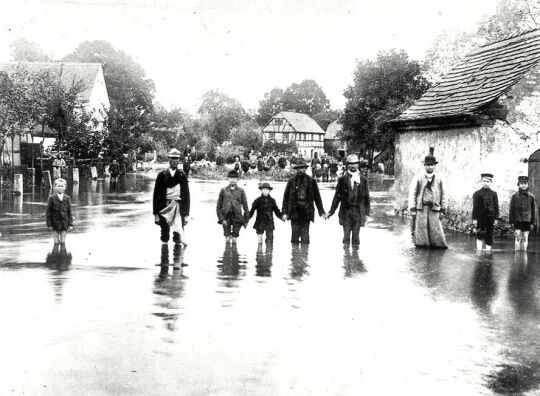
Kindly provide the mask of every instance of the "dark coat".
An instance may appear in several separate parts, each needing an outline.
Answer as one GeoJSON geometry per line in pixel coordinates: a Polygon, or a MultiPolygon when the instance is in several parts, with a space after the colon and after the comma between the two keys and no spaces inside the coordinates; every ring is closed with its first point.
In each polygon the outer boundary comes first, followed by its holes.
{"type": "Polygon", "coordinates": [[[221,189],[217,202],[216,211],[218,218],[218,223],[221,223],[229,218],[232,214],[236,223],[246,224],[249,220],[249,211],[246,194],[243,189],[237,186],[233,190],[228,186],[221,189]]]}
{"type": "Polygon", "coordinates": [[[182,216],[188,216],[190,209],[190,194],[188,180],[186,174],[182,171],[177,169],[173,177],[170,173],[169,168],[159,173],[156,179],[153,196],[153,215],[159,214],[159,212],[167,206],[167,188],[171,188],[180,183],[180,193],[181,197],[180,206],[180,212],[182,216]]]}
{"type": "Polygon", "coordinates": [[[120,167],[118,163],[111,163],[109,167],[109,173],[112,177],[116,177],[119,175],[120,171],[120,167]]]}
{"type": "Polygon", "coordinates": [[[509,213],[509,223],[524,222],[529,222],[535,226],[536,220],[536,201],[534,195],[527,191],[523,192],[517,192],[511,197],[509,213]]]}
{"type": "Polygon", "coordinates": [[[268,195],[267,197],[260,195],[253,203],[251,209],[249,213],[250,218],[254,216],[255,210],[257,213],[255,223],[253,228],[259,231],[264,230],[269,226],[273,230],[275,229],[273,217],[274,212],[277,217],[281,218],[282,214],[277,205],[275,199],[268,195]]]}
{"type": "Polygon", "coordinates": [[[301,177],[298,173],[289,180],[286,186],[283,199],[282,209],[282,213],[288,216],[292,220],[314,221],[314,216],[315,210],[314,203],[317,207],[318,211],[321,216],[325,213],[317,183],[313,178],[305,174],[301,177]],[[306,208],[299,208],[298,192],[302,187],[302,183],[306,183],[306,200],[307,204],[306,208]]]}
{"type": "Polygon", "coordinates": [[[343,225],[349,208],[349,193],[357,194],[358,204],[359,204],[360,222],[361,226],[365,225],[366,218],[370,213],[370,198],[367,178],[363,176],[360,176],[360,184],[355,182],[353,191],[351,191],[350,177],[348,173],[340,177],[339,176],[331,208],[328,214],[333,216],[339,204],[340,207],[339,212],[339,221],[340,225],[343,225]]]}
{"type": "Polygon", "coordinates": [[[56,231],[60,232],[66,230],[71,226],[73,226],[73,220],[71,206],[71,198],[67,194],[63,194],[63,200],[59,200],[57,193],[55,193],[49,197],[47,206],[46,215],[46,221],[47,227],[52,227],[56,231]]]}
{"type": "Polygon", "coordinates": [[[493,220],[499,218],[499,211],[498,196],[496,192],[488,188],[481,188],[473,194],[473,205],[472,218],[473,220],[484,219],[489,219],[493,220]]]}

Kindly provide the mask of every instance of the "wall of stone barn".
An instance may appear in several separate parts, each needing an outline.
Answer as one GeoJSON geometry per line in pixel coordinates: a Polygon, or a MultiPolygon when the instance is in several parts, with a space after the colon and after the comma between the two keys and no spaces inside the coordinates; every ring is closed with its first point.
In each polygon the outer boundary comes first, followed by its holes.
{"type": "Polygon", "coordinates": [[[394,188],[396,209],[405,209],[407,205],[407,200],[409,188],[414,176],[424,173],[423,159],[428,154],[430,146],[434,148],[434,154],[438,162],[435,172],[442,177],[446,185],[450,209],[468,212],[472,210],[472,195],[478,186],[479,174],[483,169],[480,159],[480,128],[460,128],[435,131],[411,131],[398,134],[395,145],[395,183],[394,188]]]}

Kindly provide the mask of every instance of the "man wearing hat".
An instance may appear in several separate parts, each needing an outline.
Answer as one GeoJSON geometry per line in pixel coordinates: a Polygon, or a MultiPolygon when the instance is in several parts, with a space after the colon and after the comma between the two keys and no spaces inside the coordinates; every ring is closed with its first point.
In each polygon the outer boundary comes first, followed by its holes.
{"type": "Polygon", "coordinates": [[[314,220],[315,206],[316,204],[319,215],[324,218],[326,217],[321,198],[317,183],[312,177],[306,175],[307,163],[303,160],[298,160],[294,167],[296,174],[287,183],[283,199],[282,211],[284,220],[290,219],[292,232],[291,243],[298,243],[309,244],[309,230],[310,222],[314,220]]]}
{"type": "Polygon", "coordinates": [[[344,235],[343,242],[346,245],[352,244],[358,246],[360,243],[360,228],[364,226],[366,219],[370,212],[370,199],[367,179],[359,170],[360,161],[357,155],[352,154],[347,157],[347,172],[342,176],[338,180],[331,208],[327,217],[332,216],[340,204],[339,219],[339,224],[343,226],[344,235]]]}
{"type": "Polygon", "coordinates": [[[156,179],[153,196],[153,212],[155,219],[155,223],[161,227],[161,240],[164,245],[169,241],[171,228],[173,231],[173,240],[176,244],[185,243],[183,236],[183,228],[187,224],[190,208],[190,195],[188,181],[187,177],[183,171],[178,168],[181,155],[180,151],[176,149],[172,149],[168,154],[170,167],[160,172],[156,179]]]}
{"type": "Polygon", "coordinates": [[[473,206],[472,215],[473,223],[476,229],[477,238],[476,245],[476,250],[483,250],[484,246],[483,245],[485,242],[485,250],[490,251],[493,244],[493,230],[496,220],[499,216],[499,210],[498,197],[497,193],[490,188],[493,178],[493,174],[489,173],[481,173],[481,181],[482,187],[473,194],[473,206]]]}
{"type": "Polygon", "coordinates": [[[441,178],[434,173],[437,162],[433,154],[433,148],[430,148],[430,154],[424,158],[424,165],[425,173],[414,178],[409,191],[408,208],[414,215],[414,227],[413,240],[416,247],[421,247],[447,249],[446,241],[440,218],[441,212],[445,212],[447,207],[447,201],[444,183],[441,178]]]}
{"type": "Polygon", "coordinates": [[[273,233],[275,228],[273,219],[274,213],[279,219],[283,216],[277,205],[275,200],[269,195],[272,188],[269,183],[265,182],[258,187],[261,191],[261,196],[256,199],[253,203],[248,217],[253,217],[254,213],[257,212],[255,223],[253,228],[255,229],[258,237],[258,243],[261,244],[263,240],[263,235],[266,231],[266,243],[270,245],[273,241],[273,233]]]}
{"type": "Polygon", "coordinates": [[[236,242],[243,224],[245,228],[249,220],[249,211],[246,194],[242,188],[238,186],[239,175],[237,171],[231,170],[227,174],[228,185],[222,188],[219,195],[216,208],[216,212],[218,217],[218,223],[222,225],[227,242],[236,242]]]}

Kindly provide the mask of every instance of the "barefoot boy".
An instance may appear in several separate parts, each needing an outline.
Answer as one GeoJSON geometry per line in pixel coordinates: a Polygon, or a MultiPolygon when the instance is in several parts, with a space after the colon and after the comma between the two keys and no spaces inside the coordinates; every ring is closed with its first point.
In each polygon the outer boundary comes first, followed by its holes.
{"type": "Polygon", "coordinates": [[[46,217],[46,224],[50,231],[53,231],[54,241],[55,244],[65,244],[65,241],[68,229],[73,230],[73,220],[71,208],[71,198],[66,194],[64,192],[66,188],[66,179],[59,178],[54,181],[54,193],[49,197],[47,206],[46,217]]]}

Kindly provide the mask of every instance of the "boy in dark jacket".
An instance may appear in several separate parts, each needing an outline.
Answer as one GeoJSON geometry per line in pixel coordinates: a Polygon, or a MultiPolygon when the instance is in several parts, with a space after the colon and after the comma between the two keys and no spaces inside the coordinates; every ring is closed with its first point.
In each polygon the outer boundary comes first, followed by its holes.
{"type": "Polygon", "coordinates": [[[63,194],[66,188],[66,179],[59,178],[54,181],[54,194],[49,197],[46,212],[46,224],[50,231],[53,231],[54,239],[54,244],[65,244],[65,241],[68,229],[73,230],[73,219],[71,209],[71,199],[67,194],[63,194]]]}
{"type": "Polygon", "coordinates": [[[217,203],[216,211],[218,218],[218,223],[223,225],[224,234],[227,240],[235,242],[238,237],[241,226],[247,227],[249,219],[249,210],[246,195],[243,189],[237,185],[239,177],[238,172],[231,170],[227,175],[229,184],[225,187],[221,189],[217,203]]]}
{"type": "Polygon", "coordinates": [[[515,230],[515,251],[519,250],[526,251],[528,246],[528,240],[529,232],[533,229],[536,222],[537,211],[535,196],[528,191],[529,185],[527,176],[518,176],[518,184],[519,190],[512,197],[510,202],[509,219],[515,230]]]}
{"type": "Polygon", "coordinates": [[[481,176],[481,180],[482,188],[477,191],[473,194],[473,206],[472,215],[473,223],[477,231],[477,237],[476,246],[477,250],[481,250],[484,248],[483,244],[485,243],[485,250],[490,251],[493,244],[493,228],[499,216],[499,210],[498,197],[497,193],[490,188],[493,179],[493,175],[489,173],[483,173],[481,176]]]}
{"type": "Polygon", "coordinates": [[[261,196],[259,197],[253,202],[252,207],[249,213],[250,218],[254,216],[255,211],[257,212],[255,224],[253,228],[256,230],[258,237],[258,243],[262,245],[263,239],[263,235],[266,231],[266,243],[270,245],[273,241],[273,230],[275,229],[273,217],[274,212],[277,217],[281,219],[282,214],[273,198],[269,195],[271,190],[273,189],[269,184],[265,182],[259,188],[261,191],[261,196]]]}

